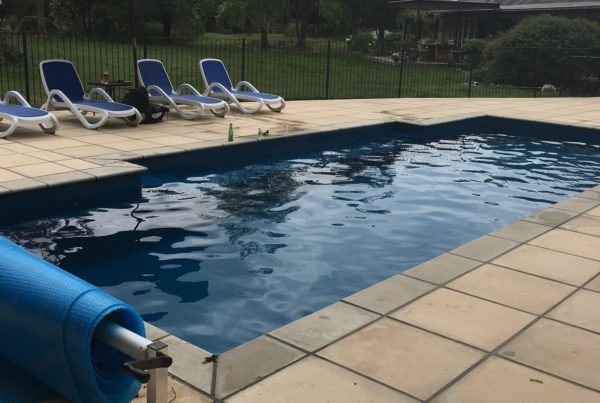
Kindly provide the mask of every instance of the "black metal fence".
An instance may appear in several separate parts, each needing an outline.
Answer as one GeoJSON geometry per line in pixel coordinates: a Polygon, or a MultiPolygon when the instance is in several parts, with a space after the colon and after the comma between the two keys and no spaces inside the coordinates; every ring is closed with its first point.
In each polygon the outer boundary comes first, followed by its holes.
{"type": "Polygon", "coordinates": [[[497,59],[485,62],[456,53],[453,62],[420,62],[415,59],[416,51],[400,48],[394,57],[369,56],[352,50],[347,43],[339,41],[310,41],[307,49],[299,50],[292,41],[271,41],[269,50],[261,49],[259,41],[242,39],[200,39],[190,42],[170,38],[106,39],[92,39],[76,37],[42,37],[28,33],[0,34],[0,88],[2,92],[15,89],[21,92],[36,106],[46,101],[39,73],[39,61],[58,58],[71,60],[77,67],[83,83],[100,80],[104,71],[108,71],[112,80],[135,80],[135,58],[153,58],[163,60],[175,85],[186,81],[202,91],[203,85],[198,63],[201,58],[218,58],[224,61],[234,81],[246,79],[263,91],[277,93],[290,100],[297,99],[426,97],[497,97],[576,96],[600,94],[600,49],[571,49],[523,48],[503,49],[497,59]]]}

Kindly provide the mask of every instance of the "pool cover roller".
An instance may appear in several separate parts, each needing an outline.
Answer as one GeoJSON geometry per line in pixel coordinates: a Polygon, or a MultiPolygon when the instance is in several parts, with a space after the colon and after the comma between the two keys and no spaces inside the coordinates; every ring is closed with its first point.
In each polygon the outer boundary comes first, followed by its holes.
{"type": "Polygon", "coordinates": [[[145,336],[142,318],[129,306],[119,301],[103,291],[47,262],[31,254],[0,236],[0,373],[5,376],[13,374],[15,382],[6,379],[0,380],[0,402],[9,403],[27,401],[18,399],[18,390],[23,388],[23,380],[27,378],[38,381],[30,387],[41,389],[40,393],[45,393],[41,384],[45,384],[63,396],[75,402],[89,403],[102,402],[113,403],[128,402],[136,396],[140,386],[136,380],[121,369],[123,363],[130,360],[128,356],[100,342],[94,341],[94,331],[103,321],[110,320],[141,336],[145,336]],[[13,371],[7,370],[6,365],[17,367],[13,371]]]}

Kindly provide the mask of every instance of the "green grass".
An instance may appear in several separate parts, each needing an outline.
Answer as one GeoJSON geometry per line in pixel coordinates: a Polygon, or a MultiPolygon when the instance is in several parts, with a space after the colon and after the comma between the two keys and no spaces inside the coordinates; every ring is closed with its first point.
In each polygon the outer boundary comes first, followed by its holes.
{"type": "MultiPolygon", "coordinates": [[[[259,41],[252,37],[246,41],[244,79],[250,81],[263,91],[277,93],[290,100],[299,99],[322,99],[326,98],[327,66],[327,41],[311,41],[309,50],[298,50],[290,46],[288,41],[272,40],[272,50],[260,50],[259,41]]],[[[100,80],[103,70],[108,70],[112,80],[121,79],[134,80],[132,45],[128,42],[102,42],[84,39],[44,39],[28,38],[28,53],[30,100],[36,106],[46,101],[39,76],[38,64],[42,60],[52,58],[66,58],[74,62],[85,85],[91,80],[100,80]]],[[[163,60],[175,85],[187,81],[202,91],[204,87],[197,62],[203,58],[211,57],[223,59],[228,68],[234,82],[242,80],[242,59],[241,38],[213,35],[191,43],[138,43],[138,58],[149,57],[163,60]]],[[[329,98],[377,98],[398,96],[400,76],[400,66],[383,64],[347,50],[344,42],[332,42],[330,53],[329,98]]],[[[406,65],[403,72],[402,97],[467,97],[468,74],[453,67],[422,65],[406,65]]],[[[23,63],[19,65],[3,66],[0,72],[0,89],[4,92],[14,88],[25,93],[25,73],[23,63]]],[[[508,87],[480,85],[472,88],[472,96],[491,97],[532,97],[532,91],[508,87]]],[[[21,38],[5,39],[7,45],[19,49],[19,53],[23,52],[21,38]]]]}

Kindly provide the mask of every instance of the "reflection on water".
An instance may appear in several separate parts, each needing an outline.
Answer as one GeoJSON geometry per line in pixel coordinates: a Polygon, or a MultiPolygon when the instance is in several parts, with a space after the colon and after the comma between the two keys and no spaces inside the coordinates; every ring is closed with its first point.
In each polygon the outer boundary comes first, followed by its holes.
{"type": "Polygon", "coordinates": [[[600,159],[596,146],[550,142],[500,135],[479,136],[469,135],[447,140],[419,141],[416,136],[377,141],[334,151],[330,150],[244,169],[198,176],[189,173],[145,177],[144,199],[138,204],[91,210],[74,217],[39,220],[2,232],[8,237],[59,266],[103,288],[132,305],[149,321],[216,354],[307,314],[367,286],[439,254],[597,182],[600,159]]]}

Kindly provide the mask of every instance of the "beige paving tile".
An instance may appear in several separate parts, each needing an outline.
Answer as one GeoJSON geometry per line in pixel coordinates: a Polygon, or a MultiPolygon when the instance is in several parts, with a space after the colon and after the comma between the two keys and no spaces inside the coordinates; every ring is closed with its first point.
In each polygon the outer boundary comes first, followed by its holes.
{"type": "Polygon", "coordinates": [[[145,322],[144,321],[144,325],[146,333],[146,337],[151,340],[156,340],[167,336],[170,334],[165,331],[149,323],[145,322]]]}
{"type": "Polygon", "coordinates": [[[144,173],[147,169],[143,167],[130,167],[108,166],[103,166],[103,167],[87,169],[82,171],[83,172],[94,176],[98,178],[105,178],[138,173],[144,173]]]}
{"type": "Polygon", "coordinates": [[[6,188],[0,187],[0,195],[6,195],[11,192],[10,191],[10,190],[6,188]]]}
{"type": "Polygon", "coordinates": [[[587,212],[586,213],[586,214],[596,216],[600,216],[600,207],[597,207],[587,212]]]}
{"type": "Polygon", "coordinates": [[[498,230],[491,233],[491,235],[519,242],[525,242],[540,235],[545,232],[551,229],[551,227],[522,220],[513,223],[498,230]]]}
{"type": "Polygon", "coordinates": [[[79,159],[68,159],[57,162],[61,165],[63,165],[70,168],[79,170],[95,168],[100,166],[100,165],[83,160],[79,159]]]}
{"type": "Polygon", "coordinates": [[[51,162],[43,162],[45,163],[37,164],[14,167],[10,168],[15,172],[26,177],[30,177],[32,178],[36,177],[67,172],[74,170],[68,167],[51,162]]]}
{"type": "Polygon", "coordinates": [[[110,148],[94,145],[83,146],[77,147],[56,149],[55,152],[69,156],[78,158],[95,156],[105,154],[113,153],[115,150],[110,148]]]}
{"type": "MultiPolygon", "coordinates": [[[[169,380],[169,388],[168,403],[212,403],[213,399],[205,396],[172,377],[169,380]]],[[[147,385],[143,385],[137,397],[131,403],[147,403],[147,385]]]]}
{"type": "Polygon", "coordinates": [[[257,381],[303,357],[305,353],[266,336],[262,336],[225,353],[220,355],[218,359],[215,394],[217,398],[223,398],[257,381]]]}
{"type": "Polygon", "coordinates": [[[125,151],[134,151],[157,147],[157,144],[152,142],[141,140],[135,140],[125,139],[127,140],[117,142],[103,143],[108,147],[118,150],[125,151]]]}
{"type": "Polygon", "coordinates": [[[0,183],[10,181],[12,181],[24,178],[23,176],[9,170],[0,168],[0,183]]]}
{"type": "Polygon", "coordinates": [[[15,153],[28,153],[38,151],[40,150],[36,148],[28,145],[10,142],[5,143],[7,144],[2,144],[2,148],[8,150],[9,150],[15,153]]]}
{"type": "Polygon", "coordinates": [[[525,220],[545,225],[552,226],[557,226],[562,224],[572,218],[578,215],[577,213],[564,210],[555,209],[551,208],[547,208],[523,219],[525,220]]]}
{"type": "Polygon", "coordinates": [[[271,402],[300,403],[324,402],[331,403],[404,403],[417,402],[412,399],[340,367],[317,358],[309,357],[295,364],[226,400],[227,403],[262,403],[271,402]]]}
{"type": "Polygon", "coordinates": [[[63,138],[56,136],[45,140],[33,141],[28,143],[29,146],[35,147],[41,150],[55,150],[61,148],[68,148],[88,145],[85,143],[74,139],[68,138],[63,138]]]}
{"type": "Polygon", "coordinates": [[[388,319],[383,319],[336,343],[320,352],[319,355],[421,399],[426,399],[481,358],[484,354],[479,351],[432,334],[388,319]]]}
{"type": "Polygon", "coordinates": [[[590,330],[595,332],[600,333],[600,293],[586,290],[579,290],[547,315],[548,317],[590,330]]]}
{"type": "Polygon", "coordinates": [[[489,236],[484,236],[455,249],[451,251],[454,254],[473,259],[485,262],[490,260],[498,256],[519,245],[519,243],[517,242],[501,238],[489,236]]]}
{"type": "Polygon", "coordinates": [[[560,226],[560,228],[579,232],[595,236],[600,237],[600,216],[598,216],[583,214],[571,220],[560,226]]]}
{"type": "Polygon", "coordinates": [[[558,229],[557,229],[544,234],[530,242],[530,244],[587,258],[591,259],[600,260],[600,238],[584,234],[558,229]]]}
{"type": "Polygon", "coordinates": [[[397,275],[347,297],[343,300],[381,314],[385,314],[433,289],[435,286],[416,279],[401,275],[397,275]]]}
{"type": "Polygon", "coordinates": [[[336,340],[376,319],[378,316],[358,308],[339,302],[289,324],[270,333],[276,337],[300,348],[309,351],[314,351],[336,340]]]}
{"type": "Polygon", "coordinates": [[[594,207],[598,206],[598,201],[582,198],[576,197],[572,197],[553,205],[553,208],[565,210],[580,213],[584,212],[594,207]]]}
{"type": "Polygon", "coordinates": [[[186,137],[178,135],[169,135],[171,136],[159,137],[153,137],[148,139],[147,141],[160,145],[167,146],[174,146],[196,142],[197,142],[197,139],[189,137],[186,137]]]}
{"type": "Polygon", "coordinates": [[[68,172],[36,177],[35,179],[48,185],[49,186],[55,186],[76,183],[80,182],[96,180],[97,179],[93,176],[80,171],[72,171],[68,172]]]}
{"type": "Polygon", "coordinates": [[[397,319],[488,351],[492,350],[515,334],[526,325],[536,318],[535,316],[512,309],[484,300],[446,289],[439,289],[396,311],[390,316],[397,319]]]}
{"type": "Polygon", "coordinates": [[[169,370],[170,373],[191,385],[210,394],[212,382],[213,366],[213,362],[205,363],[206,358],[213,355],[174,336],[168,336],[161,340],[168,345],[169,354],[173,359],[173,363],[169,370]]]}
{"type": "Polygon", "coordinates": [[[600,292],[600,276],[598,276],[595,278],[585,286],[585,288],[591,290],[595,291],[600,292]]]}
{"type": "Polygon", "coordinates": [[[523,245],[492,261],[493,264],[510,268],[554,280],[578,286],[582,284],[600,272],[600,262],[544,248],[537,247],[532,245],[523,245]]]}
{"type": "Polygon", "coordinates": [[[600,202],[600,187],[597,191],[591,190],[586,191],[581,193],[577,195],[577,197],[584,198],[597,201],[598,202],[600,202]]]}
{"type": "Polygon", "coordinates": [[[9,168],[27,165],[42,163],[47,162],[41,159],[35,158],[31,156],[23,154],[16,153],[12,154],[4,155],[0,156],[0,168],[9,168]]]}
{"type": "Polygon", "coordinates": [[[0,185],[5,188],[10,190],[12,192],[17,192],[37,189],[46,188],[48,185],[35,179],[27,178],[23,178],[4,182],[0,182],[0,185]]]}
{"type": "Polygon", "coordinates": [[[592,388],[600,391],[600,335],[546,319],[542,319],[502,349],[501,354],[511,359],[592,388]]]}
{"type": "Polygon", "coordinates": [[[404,272],[403,274],[437,284],[443,284],[469,271],[482,264],[480,261],[475,260],[447,253],[430,260],[404,272]]]}
{"type": "Polygon", "coordinates": [[[62,160],[69,159],[69,157],[61,154],[50,151],[36,151],[34,152],[30,152],[26,155],[36,158],[40,159],[45,161],[54,162],[62,160]]]}
{"type": "Polygon", "coordinates": [[[436,403],[565,403],[569,402],[588,403],[600,403],[600,394],[524,366],[496,357],[491,357],[461,380],[432,401],[436,403]]]}
{"type": "Polygon", "coordinates": [[[569,294],[575,288],[570,286],[511,270],[488,264],[473,271],[448,284],[447,287],[532,313],[539,314],[543,313],[569,294]]]}
{"type": "Polygon", "coordinates": [[[95,134],[89,135],[82,137],[80,141],[91,144],[100,145],[104,145],[109,143],[113,143],[128,140],[128,138],[121,136],[116,135],[107,133],[103,133],[101,134],[95,134]]]}

